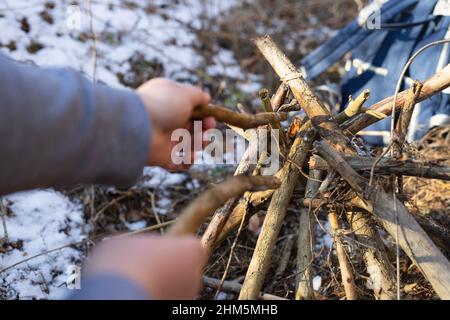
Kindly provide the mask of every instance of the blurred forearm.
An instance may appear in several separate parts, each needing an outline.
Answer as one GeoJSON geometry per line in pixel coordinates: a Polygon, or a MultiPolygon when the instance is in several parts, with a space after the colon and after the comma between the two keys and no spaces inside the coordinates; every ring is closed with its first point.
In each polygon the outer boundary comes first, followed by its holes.
{"type": "Polygon", "coordinates": [[[40,187],[62,187],[82,183],[112,184],[122,186],[132,184],[141,173],[148,156],[150,140],[150,130],[149,117],[141,99],[132,91],[116,90],[100,85],[94,85],[77,72],[69,69],[45,70],[16,63],[0,54],[0,194],[40,187]]]}

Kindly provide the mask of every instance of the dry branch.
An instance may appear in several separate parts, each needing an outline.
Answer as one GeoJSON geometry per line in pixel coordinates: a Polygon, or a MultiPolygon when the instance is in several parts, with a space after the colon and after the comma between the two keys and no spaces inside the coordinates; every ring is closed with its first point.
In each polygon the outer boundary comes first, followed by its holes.
{"type": "MultiPolygon", "coordinates": [[[[233,228],[238,225],[239,225],[243,215],[245,214],[248,201],[244,201],[240,196],[227,201],[224,206],[218,209],[215,213],[211,221],[202,237],[202,243],[204,247],[211,250],[219,243],[218,238],[223,239],[228,232],[231,231],[231,228],[222,233],[222,229],[227,226],[227,223],[230,218],[230,214],[233,218],[233,212],[239,212],[239,214],[232,219],[233,223],[233,228]]],[[[244,154],[234,174],[234,175],[245,174],[251,172],[250,160],[256,158],[259,150],[260,154],[266,153],[267,144],[260,146],[259,140],[261,135],[266,134],[268,129],[267,126],[260,126],[254,130],[255,134],[251,135],[257,139],[249,145],[244,154]]],[[[283,89],[279,89],[271,102],[274,108],[278,108],[284,100],[287,93],[287,88],[283,89]]],[[[274,190],[267,190],[263,192],[252,193],[250,196],[250,202],[255,206],[259,205],[254,203],[257,199],[261,199],[260,195],[265,199],[264,193],[270,193],[266,197],[270,197],[274,190]]]]}
{"type": "Polygon", "coordinates": [[[273,109],[274,112],[277,112],[283,103],[287,95],[288,91],[288,86],[282,83],[278,88],[275,94],[272,96],[271,101],[271,102],[273,109]]]}
{"type": "MultiPolygon", "coordinates": [[[[260,98],[263,104],[264,111],[268,113],[273,113],[274,111],[271,101],[269,97],[269,91],[266,89],[260,89],[259,94],[260,98]]],[[[271,120],[270,124],[272,128],[278,130],[279,134],[279,139],[280,145],[284,147],[283,148],[287,147],[288,143],[287,142],[287,138],[285,133],[281,126],[280,121],[275,120],[271,120]]]]}
{"type": "Polygon", "coordinates": [[[335,118],[338,123],[342,123],[347,120],[355,116],[363,111],[362,107],[363,107],[364,104],[368,99],[370,95],[370,91],[368,90],[364,90],[355,100],[351,100],[349,104],[343,111],[338,114],[335,118]]]}
{"type": "MultiPolygon", "coordinates": [[[[441,70],[424,82],[419,96],[415,102],[420,102],[440,92],[450,86],[450,63],[441,70]]],[[[348,120],[343,126],[346,130],[347,129],[353,133],[356,133],[374,123],[380,120],[366,112],[367,113],[362,113],[353,118],[348,120]]],[[[391,115],[393,100],[395,97],[391,96],[371,106],[369,110],[374,110],[387,116],[391,115]]],[[[397,96],[396,105],[396,111],[399,111],[404,104],[406,97],[408,94],[409,89],[400,92],[397,96]]]]}
{"type": "MultiPolygon", "coordinates": [[[[308,208],[310,207],[308,203],[304,207],[300,209],[297,249],[297,270],[298,274],[297,279],[297,287],[295,297],[296,300],[309,300],[314,299],[314,291],[312,281],[312,263],[313,255],[312,251],[314,243],[314,224],[313,215],[308,208]]],[[[316,194],[321,182],[317,181],[321,179],[322,172],[318,170],[310,170],[309,175],[310,179],[307,180],[305,191],[305,198],[313,198],[316,194]]]]}
{"type": "Polygon", "coordinates": [[[371,282],[372,289],[377,299],[382,300],[394,300],[396,297],[396,292],[395,271],[393,267],[390,263],[382,240],[377,232],[375,232],[373,228],[367,228],[370,217],[364,212],[360,212],[362,210],[346,211],[347,220],[358,242],[362,244],[363,258],[367,266],[367,272],[369,275],[371,282]],[[377,261],[382,261],[385,263],[377,263],[377,261]]]}
{"type": "Polygon", "coordinates": [[[278,178],[269,176],[265,177],[259,176],[255,177],[242,176],[235,176],[224,182],[215,186],[215,187],[202,193],[185,209],[174,224],[169,228],[168,233],[170,235],[180,235],[195,234],[200,226],[209,215],[224,204],[229,199],[240,195],[247,191],[250,191],[256,189],[274,189],[280,187],[280,182],[278,178]]]}
{"type": "Polygon", "coordinates": [[[340,235],[340,227],[338,215],[335,211],[329,211],[328,216],[328,220],[331,226],[333,233],[334,242],[336,247],[336,251],[341,272],[342,282],[347,300],[356,300],[358,297],[353,273],[351,265],[347,257],[340,235]]]}
{"type": "Polygon", "coordinates": [[[287,119],[287,117],[285,114],[273,113],[269,112],[259,113],[254,115],[250,114],[234,112],[227,108],[219,106],[211,105],[206,106],[202,106],[195,108],[192,115],[192,119],[198,120],[207,117],[214,117],[217,121],[226,123],[230,125],[238,127],[244,129],[255,128],[261,125],[267,124],[274,121],[283,121],[287,119]]]}
{"type": "Polygon", "coordinates": [[[420,94],[423,85],[419,82],[415,81],[411,87],[408,93],[403,106],[398,120],[395,129],[395,137],[393,146],[394,154],[394,158],[400,158],[403,150],[403,144],[405,143],[406,137],[407,132],[414,109],[417,100],[420,94]]]}
{"type": "MultiPolygon", "coordinates": [[[[202,245],[211,251],[218,235],[221,231],[228,219],[235,206],[239,203],[240,195],[230,199],[221,207],[216,210],[212,219],[204,233],[202,237],[202,245]]],[[[259,138],[263,131],[268,130],[265,128],[258,127],[255,132],[257,141],[255,143],[251,143],[245,152],[238,166],[235,171],[234,175],[247,174],[251,172],[251,159],[256,157],[258,152],[259,138]]]]}
{"type": "MultiPolygon", "coordinates": [[[[375,169],[375,173],[386,175],[394,174],[398,175],[411,176],[434,179],[450,180],[450,167],[441,165],[411,160],[397,160],[389,158],[382,158],[378,163],[375,169]]],[[[344,156],[345,161],[354,169],[357,171],[370,171],[376,158],[372,157],[344,156]]],[[[310,164],[311,168],[319,170],[328,170],[331,168],[326,161],[319,157],[315,156],[310,158],[310,164]]]]}
{"type": "MultiPolygon", "coordinates": [[[[258,48],[271,65],[275,71],[289,86],[294,97],[300,104],[308,117],[323,139],[331,144],[336,151],[342,152],[347,152],[352,155],[367,155],[367,152],[353,143],[346,137],[335,119],[330,115],[328,110],[320,101],[305,80],[292,63],[287,57],[268,36],[256,38],[255,42],[258,48]]],[[[368,269],[376,268],[381,270],[390,268],[385,264],[389,264],[389,261],[381,260],[370,261],[366,260],[366,262],[374,263],[374,265],[367,265],[368,269]]],[[[369,236],[373,233],[378,233],[368,220],[365,230],[370,230],[369,236]]]]}
{"type": "MultiPolygon", "coordinates": [[[[203,283],[204,285],[214,289],[218,289],[220,286],[223,291],[227,291],[233,293],[239,293],[242,287],[242,285],[236,281],[224,281],[222,284],[220,279],[216,279],[209,277],[203,276],[203,283]]],[[[277,296],[270,294],[264,293],[260,293],[258,299],[263,300],[287,300],[287,299],[277,296]]]]}
{"type": "Polygon", "coordinates": [[[399,235],[399,243],[404,252],[409,256],[432,286],[441,299],[450,299],[450,263],[431,240],[420,226],[409,213],[402,203],[391,195],[378,188],[368,192],[369,188],[367,180],[359,175],[349,164],[324,141],[314,143],[314,145],[317,151],[329,164],[335,170],[345,179],[356,192],[360,198],[366,203],[366,210],[376,215],[380,220],[385,228],[391,236],[396,237],[396,225],[395,221],[398,221],[400,230],[399,235]],[[397,207],[397,212],[393,209],[397,207]]]}
{"type": "Polygon", "coordinates": [[[283,222],[289,202],[300,174],[298,167],[301,167],[306,159],[309,150],[312,144],[314,133],[312,130],[303,137],[299,135],[294,141],[289,153],[288,158],[280,173],[281,187],[274,192],[268,209],[262,227],[242,288],[239,299],[249,299],[253,300],[257,298],[262,286],[271,261],[271,254],[283,222]]]}

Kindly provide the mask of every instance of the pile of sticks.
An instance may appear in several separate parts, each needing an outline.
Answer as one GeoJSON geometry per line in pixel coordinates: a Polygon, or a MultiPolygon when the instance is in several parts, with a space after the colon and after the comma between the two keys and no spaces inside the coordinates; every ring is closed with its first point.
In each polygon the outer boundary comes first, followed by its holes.
{"type": "MultiPolygon", "coordinates": [[[[396,241],[398,250],[402,249],[428,281],[441,299],[450,299],[450,263],[431,239],[441,236],[440,231],[425,227],[424,218],[412,216],[398,196],[402,191],[402,176],[418,176],[433,179],[450,180],[450,168],[430,163],[417,162],[406,157],[403,148],[410,119],[415,104],[436,94],[450,86],[450,64],[422,83],[416,81],[413,86],[397,95],[395,109],[399,116],[395,129],[390,155],[376,158],[356,135],[359,131],[391,114],[394,97],[389,97],[367,108],[363,107],[370,93],[366,91],[350,102],[345,111],[333,116],[320,100],[293,64],[269,37],[265,36],[255,39],[256,46],[283,82],[270,100],[266,89],[260,92],[265,114],[228,117],[227,112],[219,108],[217,115],[211,106],[198,111],[195,117],[214,116],[230,125],[236,125],[247,130],[253,130],[256,135],[275,129],[281,129],[278,146],[285,163],[274,177],[260,176],[258,165],[252,166],[249,161],[257,150],[253,148],[248,148],[235,172],[236,177],[215,189],[208,190],[200,199],[195,200],[172,228],[172,234],[193,233],[202,224],[204,217],[214,211],[214,215],[202,237],[202,244],[212,252],[233,230],[241,229],[256,207],[268,202],[268,207],[252,258],[242,285],[238,285],[239,299],[259,299],[262,295],[261,290],[270,265],[274,247],[296,187],[302,183],[305,190],[299,217],[297,255],[296,299],[315,299],[312,282],[314,223],[312,208],[322,207],[327,213],[332,230],[346,299],[358,299],[359,291],[355,284],[355,276],[342,240],[342,228],[344,221],[351,227],[352,235],[362,246],[363,259],[372,284],[374,297],[378,299],[395,299],[401,296],[397,251],[397,266],[390,262],[374,221],[383,227],[396,241]],[[287,132],[279,125],[286,118],[285,112],[302,108],[306,116],[302,119],[296,119],[287,132]],[[327,204],[339,202],[345,207],[345,214],[340,214],[327,204]],[[308,176],[307,182],[299,178],[305,171],[308,176]]],[[[224,281],[216,286],[227,285],[224,281]]]]}

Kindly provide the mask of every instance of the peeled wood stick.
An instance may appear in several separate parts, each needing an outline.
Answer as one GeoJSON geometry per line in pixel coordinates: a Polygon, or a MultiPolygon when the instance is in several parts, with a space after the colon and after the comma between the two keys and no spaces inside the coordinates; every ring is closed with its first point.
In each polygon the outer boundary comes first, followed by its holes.
{"type": "MultiPolygon", "coordinates": [[[[375,169],[375,173],[386,175],[394,174],[398,175],[411,176],[433,179],[438,179],[450,181],[450,167],[431,163],[412,160],[399,160],[388,158],[381,158],[375,169]]],[[[345,161],[354,169],[357,171],[370,171],[376,159],[375,157],[344,156],[345,161]]],[[[323,159],[317,156],[311,157],[309,162],[311,168],[321,170],[329,170],[330,168],[329,164],[323,159]]]]}
{"type": "Polygon", "coordinates": [[[342,282],[347,300],[356,300],[358,297],[351,265],[349,261],[340,237],[340,230],[339,219],[335,211],[329,211],[328,216],[328,220],[331,226],[333,234],[334,242],[336,247],[336,251],[341,272],[342,282]]]}
{"type": "Polygon", "coordinates": [[[315,142],[314,146],[319,154],[345,179],[357,194],[359,198],[365,202],[367,207],[366,210],[376,215],[381,221],[384,227],[392,237],[396,237],[397,226],[395,222],[397,220],[400,228],[399,237],[399,243],[402,249],[416,265],[424,276],[430,283],[435,291],[441,299],[450,299],[450,263],[431,240],[425,232],[411,215],[400,201],[384,191],[380,188],[369,191],[368,181],[357,173],[340,155],[333,150],[331,146],[324,141],[315,142]],[[397,209],[397,214],[394,210],[395,205],[397,209]],[[394,201],[398,202],[394,205],[394,201]]]}
{"type": "MultiPolygon", "coordinates": [[[[247,205],[247,202],[244,203],[240,203],[235,207],[224,225],[222,230],[216,240],[214,246],[216,246],[221,243],[224,239],[232,230],[237,228],[241,222],[242,216],[246,211],[244,207],[247,205]]],[[[266,191],[252,194],[251,198],[251,202],[252,206],[257,206],[268,200],[271,196],[274,190],[268,190],[266,191]]],[[[336,120],[340,123],[346,120],[348,118],[344,116],[344,110],[336,116],[336,120]]],[[[317,169],[324,170],[328,170],[328,164],[323,159],[317,158],[322,161],[319,165],[325,167],[317,167],[317,169]]],[[[304,123],[302,127],[304,130],[308,129],[312,127],[312,123],[309,120],[304,123]]],[[[249,212],[247,218],[251,218],[252,212],[249,212]]],[[[307,207],[310,204],[306,204],[307,207]]],[[[370,165],[369,171],[371,167],[370,165]]]]}
{"type": "Polygon", "coordinates": [[[211,105],[206,106],[201,106],[197,107],[193,110],[192,119],[202,119],[206,117],[213,117],[219,122],[225,123],[244,129],[255,128],[261,125],[267,124],[274,121],[283,121],[287,119],[287,115],[283,114],[273,113],[269,112],[259,113],[254,115],[250,114],[233,112],[227,108],[219,106],[211,105]]]}
{"type": "Polygon", "coordinates": [[[298,167],[303,165],[314,138],[314,132],[310,131],[303,137],[299,136],[295,139],[288,156],[291,161],[286,161],[280,174],[281,186],[274,192],[268,209],[262,227],[240,294],[239,299],[244,300],[253,300],[257,298],[262,286],[271,261],[272,251],[282,225],[286,212],[289,203],[300,174],[298,167]]]}
{"type": "Polygon", "coordinates": [[[244,193],[244,192],[256,189],[274,189],[280,187],[280,182],[278,178],[270,176],[256,176],[252,177],[240,175],[241,176],[235,176],[222,183],[217,185],[213,188],[202,193],[185,209],[176,221],[168,230],[168,235],[184,235],[195,234],[206,218],[215,210],[220,207],[228,200],[244,193]]]}
{"type": "MultiPolygon", "coordinates": [[[[449,64],[424,82],[419,96],[415,102],[420,102],[442,91],[450,86],[450,64],[449,64]]],[[[361,130],[378,121],[379,119],[371,115],[367,113],[362,113],[353,118],[348,120],[343,126],[346,130],[347,129],[353,133],[357,133],[361,130]]],[[[392,96],[380,101],[370,107],[369,110],[374,110],[387,116],[391,115],[393,100],[394,96],[392,96]]],[[[396,111],[400,110],[404,103],[409,90],[408,89],[401,92],[397,95],[396,106],[396,111]]]]}
{"type": "MultiPolygon", "coordinates": [[[[297,280],[297,287],[295,297],[296,300],[310,300],[314,299],[314,291],[312,281],[312,262],[313,256],[312,252],[314,244],[314,221],[312,212],[309,209],[309,204],[304,205],[300,210],[297,249],[297,262],[296,269],[298,273],[297,280]]],[[[322,176],[322,171],[316,170],[309,170],[309,178],[307,181],[305,191],[305,198],[310,199],[315,196],[320,185],[320,181],[322,176]]]]}
{"type": "Polygon", "coordinates": [[[274,112],[277,112],[280,107],[283,103],[287,95],[288,91],[288,86],[282,83],[278,88],[274,95],[273,95],[271,99],[271,103],[274,112]]]}

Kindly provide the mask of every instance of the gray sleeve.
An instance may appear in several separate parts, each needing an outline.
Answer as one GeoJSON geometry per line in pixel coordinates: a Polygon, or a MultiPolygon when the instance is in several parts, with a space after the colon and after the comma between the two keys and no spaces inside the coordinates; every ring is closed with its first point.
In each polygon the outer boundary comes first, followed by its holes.
{"type": "Polygon", "coordinates": [[[150,128],[149,117],[141,100],[134,92],[127,90],[117,90],[101,85],[94,85],[78,72],[70,69],[42,69],[17,63],[0,54],[0,195],[22,190],[40,187],[65,187],[80,183],[91,183],[124,186],[132,184],[140,175],[148,157],[150,138],[150,128]]]}
{"type": "Polygon", "coordinates": [[[150,300],[150,297],[144,289],[132,281],[124,277],[113,274],[104,274],[102,275],[96,275],[92,276],[81,283],[81,287],[79,290],[75,290],[66,298],[70,300],[150,300]]]}

